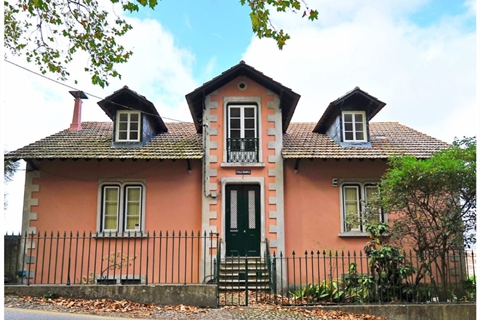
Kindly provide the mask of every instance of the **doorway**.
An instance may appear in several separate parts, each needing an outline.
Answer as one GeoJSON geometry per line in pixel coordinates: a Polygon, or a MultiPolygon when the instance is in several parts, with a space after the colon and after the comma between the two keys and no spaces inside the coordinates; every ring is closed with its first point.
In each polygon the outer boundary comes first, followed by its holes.
{"type": "Polygon", "coordinates": [[[260,231],[261,227],[260,216],[260,185],[242,184],[225,185],[226,197],[225,201],[226,223],[226,256],[243,256],[260,257],[260,231]]]}

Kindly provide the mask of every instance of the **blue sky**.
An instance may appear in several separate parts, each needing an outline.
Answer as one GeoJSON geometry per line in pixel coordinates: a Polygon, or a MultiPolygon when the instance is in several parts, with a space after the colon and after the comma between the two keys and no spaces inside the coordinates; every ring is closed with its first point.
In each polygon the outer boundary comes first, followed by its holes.
{"type": "MultiPolygon", "coordinates": [[[[129,63],[118,67],[123,80],[113,80],[107,89],[91,86],[88,75],[81,74],[87,57],[79,55],[71,67],[72,79],[65,84],[86,92],[90,99],[84,101],[82,120],[87,121],[110,121],[96,103],[101,98],[126,85],[153,102],[163,118],[191,121],[184,95],[242,60],[300,94],[301,98],[292,121],[299,122],[317,122],[328,104],[357,86],[388,104],[372,121],[396,121],[447,142],[452,142],[455,137],[476,135],[478,128],[478,110],[476,98],[476,16],[474,0],[449,0],[307,0],[308,5],[319,10],[319,21],[310,22],[293,13],[273,14],[272,19],[275,26],[286,29],[292,37],[282,51],[278,50],[274,41],[269,39],[257,39],[251,32],[248,7],[242,7],[238,0],[162,0],[155,11],[145,9],[128,17],[135,28],[121,41],[126,47],[133,50],[134,54],[129,63]]],[[[71,89],[3,62],[1,88],[3,143],[5,149],[10,150],[18,148],[69,127],[72,118],[73,100],[69,93],[71,89]]],[[[14,180],[6,186],[9,204],[2,226],[6,231],[19,231],[22,210],[24,174],[24,163],[14,180]]],[[[30,69],[35,69],[21,58],[7,57],[11,61],[30,69]]]]}
{"type": "MultiPolygon", "coordinates": [[[[422,27],[430,26],[436,23],[442,19],[448,19],[449,17],[461,15],[465,12],[466,6],[465,2],[460,1],[456,0],[439,0],[435,1],[426,1],[424,4],[419,6],[417,10],[410,15],[410,18],[413,22],[422,27]]],[[[470,19],[464,25],[465,29],[470,30],[475,30],[475,19],[470,19]]]]}
{"type": "Polygon", "coordinates": [[[170,33],[174,36],[176,45],[195,53],[194,77],[202,81],[206,81],[226,69],[239,62],[245,49],[250,42],[252,37],[248,6],[241,6],[239,1],[211,0],[202,1],[188,0],[175,1],[169,0],[163,0],[155,10],[142,10],[134,17],[154,19],[161,22],[170,33]],[[209,67],[213,62],[216,66],[214,71],[209,67]]]}

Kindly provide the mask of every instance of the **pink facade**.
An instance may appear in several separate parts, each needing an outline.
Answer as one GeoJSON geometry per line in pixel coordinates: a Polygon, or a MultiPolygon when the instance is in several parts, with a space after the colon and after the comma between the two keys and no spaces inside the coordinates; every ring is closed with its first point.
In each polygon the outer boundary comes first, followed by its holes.
{"type": "Polygon", "coordinates": [[[208,212],[204,212],[204,223],[212,230],[221,234],[223,241],[222,245],[226,247],[226,224],[225,220],[227,203],[225,197],[225,189],[227,185],[258,185],[260,189],[260,227],[260,242],[265,246],[265,237],[276,243],[278,234],[275,230],[276,222],[269,213],[277,211],[277,204],[269,200],[277,197],[278,188],[283,188],[282,182],[274,175],[270,173],[281,169],[278,159],[280,152],[270,145],[282,140],[281,131],[277,135],[269,133],[278,123],[278,98],[271,92],[248,78],[240,76],[208,96],[207,112],[206,121],[208,125],[206,148],[209,155],[206,165],[207,185],[208,193],[216,193],[217,197],[213,200],[210,196],[204,198],[208,212]],[[251,163],[229,163],[226,142],[228,135],[227,110],[229,105],[238,105],[244,104],[256,106],[256,128],[259,141],[258,161],[251,163]],[[239,84],[245,84],[245,89],[239,89],[239,84]],[[270,188],[269,185],[279,185],[270,188]],[[239,171],[246,171],[245,175],[239,171]],[[212,117],[215,121],[209,121],[212,117]]]}
{"type": "MultiPolygon", "coordinates": [[[[212,275],[211,268],[215,259],[233,256],[264,256],[268,245],[271,253],[287,255],[309,252],[362,251],[368,239],[362,215],[362,203],[375,189],[387,167],[387,158],[401,153],[425,158],[446,144],[397,123],[374,123],[370,120],[385,106],[383,102],[357,88],[331,103],[317,123],[294,124],[290,121],[301,96],[242,62],[186,95],[194,123],[164,123],[153,104],[144,97],[125,87],[97,103],[111,119],[111,123],[81,123],[80,100],[75,103],[74,130],[66,130],[7,155],[12,159],[26,159],[27,169],[22,231],[34,235],[73,233],[97,234],[87,242],[94,247],[103,242],[102,252],[90,255],[101,260],[119,248],[128,251],[132,242],[128,233],[140,232],[136,255],[145,257],[135,261],[136,271],[120,268],[126,274],[141,274],[144,282],[166,280],[169,275],[179,281],[203,281],[212,275]],[[197,270],[189,276],[175,266],[188,264],[197,270]],[[163,238],[166,232],[175,233],[178,238],[163,238]],[[211,235],[207,238],[196,238],[197,232],[211,235]],[[110,241],[112,231],[120,237],[110,241]],[[166,253],[167,263],[158,257],[166,253]]],[[[32,237],[26,246],[32,256],[41,242],[32,237]]],[[[85,261],[75,278],[83,277],[94,265],[85,261]]],[[[43,255],[36,258],[36,265],[44,265],[47,258],[43,255]]],[[[387,222],[388,215],[379,212],[377,220],[387,222]]],[[[63,268],[57,276],[67,275],[63,268]]],[[[42,279],[49,274],[36,275],[42,279]]]]}
{"type": "Polygon", "coordinates": [[[341,209],[340,186],[343,181],[351,181],[369,179],[378,181],[387,168],[385,161],[381,160],[368,161],[352,160],[330,160],[324,161],[319,159],[311,161],[305,160],[301,162],[296,173],[294,169],[294,161],[288,160],[285,164],[285,195],[286,227],[286,251],[289,255],[293,250],[302,251],[320,250],[333,251],[352,250],[361,251],[369,239],[365,235],[357,237],[339,236],[341,232],[341,209]],[[331,186],[334,178],[338,179],[338,186],[331,186]],[[301,237],[295,236],[301,232],[301,237]]]}
{"type": "Polygon", "coordinates": [[[142,283],[150,282],[193,283],[200,282],[200,268],[203,246],[208,242],[202,238],[200,218],[201,206],[201,163],[193,160],[189,171],[184,161],[113,161],[56,160],[52,161],[35,161],[34,177],[27,189],[36,190],[25,196],[24,224],[28,221],[28,241],[24,244],[28,255],[34,257],[33,262],[25,265],[30,283],[62,283],[85,284],[117,278],[138,280],[142,283]],[[99,219],[101,191],[100,184],[107,182],[126,181],[142,182],[145,188],[145,207],[140,232],[125,232],[101,232],[99,219]]]}
{"type": "Polygon", "coordinates": [[[134,161],[130,160],[122,161],[118,160],[88,161],[57,160],[36,162],[37,169],[33,184],[37,186],[38,191],[32,192],[31,197],[36,202],[28,208],[31,213],[36,213],[36,219],[31,219],[29,223],[29,232],[83,232],[98,232],[99,188],[99,182],[124,180],[139,181],[144,183],[146,192],[144,230],[150,232],[164,230],[201,230],[200,222],[201,202],[201,163],[197,161],[192,162],[192,167],[189,174],[185,163],[180,161],[134,161]],[[184,201],[187,195],[189,201],[184,201]]]}

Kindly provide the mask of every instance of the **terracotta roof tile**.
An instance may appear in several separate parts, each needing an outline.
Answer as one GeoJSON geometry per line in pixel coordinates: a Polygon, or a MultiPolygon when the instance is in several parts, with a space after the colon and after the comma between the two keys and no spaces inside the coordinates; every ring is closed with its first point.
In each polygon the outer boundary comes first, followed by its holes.
{"type": "Polygon", "coordinates": [[[408,155],[420,158],[429,158],[434,152],[448,147],[448,144],[424,134],[396,122],[370,122],[369,124],[371,143],[371,147],[341,147],[325,134],[312,133],[315,123],[292,123],[284,135],[283,147],[282,154],[284,158],[386,158],[397,155],[408,155]]]}
{"type": "Polygon", "coordinates": [[[156,136],[143,147],[112,147],[113,126],[113,122],[82,122],[83,129],[77,132],[71,132],[64,130],[5,155],[6,158],[15,159],[56,159],[60,158],[77,159],[75,158],[87,159],[91,158],[100,159],[201,159],[203,154],[201,134],[197,134],[193,123],[167,123],[168,133],[161,133],[156,136]]]}
{"type": "MultiPolygon", "coordinates": [[[[202,146],[202,135],[197,133],[193,123],[167,123],[168,133],[161,133],[156,136],[143,147],[112,147],[113,122],[82,122],[82,130],[75,132],[64,130],[5,155],[6,159],[201,159],[204,153],[202,146]]],[[[448,144],[395,122],[372,122],[368,125],[370,129],[371,147],[341,147],[326,135],[312,132],[316,123],[291,123],[283,138],[283,147],[282,154],[284,158],[329,158],[333,159],[350,158],[380,158],[384,159],[396,155],[409,155],[421,158],[428,158],[434,152],[449,146],[448,144]]]]}

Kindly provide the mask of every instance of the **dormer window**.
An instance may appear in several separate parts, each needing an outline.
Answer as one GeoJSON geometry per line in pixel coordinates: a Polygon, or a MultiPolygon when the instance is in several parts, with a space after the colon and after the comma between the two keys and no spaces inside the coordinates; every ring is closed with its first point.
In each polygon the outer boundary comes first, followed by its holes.
{"type": "Polygon", "coordinates": [[[138,111],[127,111],[123,110],[121,111],[117,111],[116,124],[116,142],[139,142],[141,137],[140,133],[141,113],[138,111]]]}
{"type": "Polygon", "coordinates": [[[345,142],[367,142],[366,121],[365,111],[344,111],[342,114],[342,118],[343,140],[345,142]]]}

